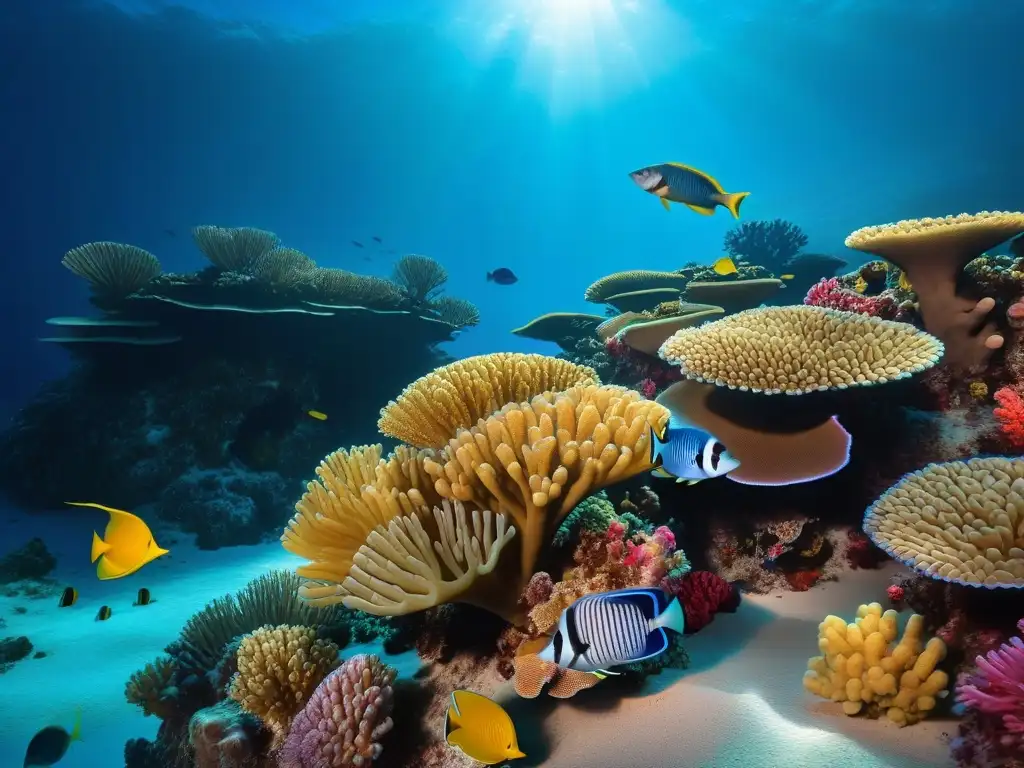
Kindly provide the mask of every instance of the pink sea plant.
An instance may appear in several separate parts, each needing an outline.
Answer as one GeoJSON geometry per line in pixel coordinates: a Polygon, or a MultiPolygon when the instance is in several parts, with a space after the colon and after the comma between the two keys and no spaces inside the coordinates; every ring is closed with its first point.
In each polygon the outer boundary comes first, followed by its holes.
{"type": "Polygon", "coordinates": [[[894,319],[899,309],[891,296],[864,296],[843,286],[835,277],[821,280],[808,291],[803,303],[807,305],[854,312],[886,319],[894,319]]]}
{"type": "MultiPolygon", "coordinates": [[[[1003,732],[998,739],[1001,746],[1009,748],[1017,747],[1024,748],[1024,640],[1015,636],[998,648],[976,658],[977,672],[957,686],[957,697],[961,703],[980,712],[1001,717],[1003,732]]],[[[1017,625],[1019,631],[1024,633],[1024,618],[1017,625]]]]}
{"type": "Polygon", "coordinates": [[[657,393],[657,384],[651,377],[646,377],[640,383],[640,391],[647,399],[653,399],[657,393]]]}

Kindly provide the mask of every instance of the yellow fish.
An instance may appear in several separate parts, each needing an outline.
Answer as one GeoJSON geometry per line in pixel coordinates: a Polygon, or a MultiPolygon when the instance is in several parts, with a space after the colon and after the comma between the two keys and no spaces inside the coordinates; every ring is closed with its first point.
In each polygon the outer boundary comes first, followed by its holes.
{"type": "Polygon", "coordinates": [[[780,279],[785,280],[791,280],[795,279],[795,275],[791,274],[784,274],[780,276],[780,279]]]}
{"type": "Polygon", "coordinates": [[[712,267],[715,273],[721,276],[725,276],[738,273],[738,269],[732,258],[726,256],[717,260],[712,267]]]}
{"type": "Polygon", "coordinates": [[[861,276],[859,276],[854,286],[854,290],[858,293],[863,294],[867,289],[868,285],[865,279],[861,276]]]}
{"type": "Polygon", "coordinates": [[[444,733],[446,743],[457,748],[473,760],[489,765],[494,765],[505,761],[526,757],[519,749],[514,724],[502,707],[486,697],[468,690],[457,690],[452,693],[445,720],[444,733]]]}
{"type": "Polygon", "coordinates": [[[911,284],[907,278],[905,272],[901,272],[898,283],[899,287],[904,290],[908,291],[912,290],[911,284]]]}
{"type": "Polygon", "coordinates": [[[103,510],[111,514],[102,539],[94,530],[91,552],[91,562],[98,562],[97,575],[100,580],[107,580],[125,577],[137,571],[145,565],[168,552],[157,545],[151,531],[142,519],[131,513],[95,503],[83,502],[65,502],[70,505],[95,508],[103,510]]]}
{"type": "Polygon", "coordinates": [[[307,415],[314,419],[322,421],[326,421],[328,417],[325,413],[315,410],[308,410],[307,415]]]}

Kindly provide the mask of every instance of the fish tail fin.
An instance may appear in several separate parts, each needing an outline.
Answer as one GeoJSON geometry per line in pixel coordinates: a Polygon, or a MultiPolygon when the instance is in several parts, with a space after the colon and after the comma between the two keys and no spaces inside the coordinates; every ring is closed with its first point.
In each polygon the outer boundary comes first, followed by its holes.
{"type": "Polygon", "coordinates": [[[95,563],[97,559],[111,549],[110,545],[101,539],[98,534],[94,531],[93,535],[91,551],[91,562],[95,563]]]}
{"type": "Polygon", "coordinates": [[[82,741],[81,732],[82,711],[80,707],[76,709],[75,720],[69,738],[71,742],[82,741]]]}
{"type": "Polygon", "coordinates": [[[750,192],[741,192],[737,193],[723,193],[716,196],[720,199],[718,201],[732,214],[735,219],[739,219],[739,211],[741,203],[749,196],[750,192]]]}
{"type": "Polygon", "coordinates": [[[493,281],[494,279],[494,273],[489,271],[486,274],[486,280],[489,281],[493,281]]]}
{"type": "Polygon", "coordinates": [[[675,632],[679,634],[683,634],[685,627],[685,615],[680,600],[677,598],[672,600],[667,607],[655,620],[655,626],[675,632]]]}

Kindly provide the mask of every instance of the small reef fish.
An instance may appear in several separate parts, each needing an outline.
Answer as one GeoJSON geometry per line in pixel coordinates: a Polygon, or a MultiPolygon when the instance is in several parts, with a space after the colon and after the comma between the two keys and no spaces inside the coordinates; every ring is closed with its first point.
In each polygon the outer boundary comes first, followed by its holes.
{"type": "Polygon", "coordinates": [[[907,277],[905,272],[901,272],[898,282],[899,288],[906,291],[912,291],[912,286],[907,277]]]}
{"type": "Polygon", "coordinates": [[[725,276],[738,273],[738,269],[735,263],[731,257],[726,256],[717,260],[712,267],[714,272],[721,276],[725,276]]]}
{"type": "Polygon", "coordinates": [[[452,693],[445,720],[444,733],[446,743],[457,748],[473,760],[490,765],[527,756],[519,749],[514,724],[504,709],[489,698],[468,690],[457,690],[452,693]]]}
{"type": "Polygon", "coordinates": [[[376,243],[381,244],[382,244],[382,239],[378,236],[373,236],[372,238],[376,243]]]}
{"type": "Polygon", "coordinates": [[[658,197],[666,210],[670,210],[670,201],[680,203],[697,213],[708,216],[713,215],[716,207],[722,205],[738,220],[740,205],[750,192],[726,193],[719,182],[709,175],[690,166],[671,162],[646,167],[630,173],[630,177],[642,189],[658,197]]]}
{"type": "Polygon", "coordinates": [[[164,233],[170,237],[176,237],[176,233],[175,230],[171,229],[166,229],[165,228],[164,233]]]}
{"type": "Polygon", "coordinates": [[[94,530],[91,552],[91,562],[97,563],[97,575],[100,580],[107,580],[125,577],[137,571],[145,565],[170,552],[157,545],[151,531],[143,520],[132,513],[95,503],[85,502],[65,502],[70,505],[96,508],[108,512],[110,517],[102,539],[94,530]]]}
{"type": "Polygon", "coordinates": [[[103,605],[105,606],[101,606],[96,616],[96,621],[105,621],[109,619],[112,615],[112,611],[109,606],[103,605]]]}
{"type": "Polygon", "coordinates": [[[655,468],[651,473],[659,477],[675,477],[677,483],[687,482],[690,486],[706,479],[720,477],[738,468],[739,464],[716,438],[702,429],[680,425],[678,417],[670,416],[669,423],[661,436],[651,429],[651,462],[655,468]]]}
{"type": "Polygon", "coordinates": [[[230,452],[246,466],[257,471],[274,470],[278,464],[282,441],[291,434],[302,420],[307,417],[320,421],[326,420],[327,414],[319,411],[307,410],[287,388],[275,387],[273,393],[246,413],[236,429],[234,437],[229,446],[230,452]]]}
{"type": "Polygon", "coordinates": [[[685,626],[685,617],[681,604],[672,596],[657,588],[635,588],[589,595],[579,598],[563,611],[558,627],[550,642],[538,655],[541,660],[551,662],[563,668],[602,675],[616,674],[608,671],[609,667],[633,663],[659,655],[670,646],[667,630],[682,634],[685,626]]]}
{"type": "Polygon", "coordinates": [[[27,748],[22,768],[48,768],[56,764],[63,758],[72,742],[81,741],[81,711],[76,712],[76,719],[70,734],[64,727],[57,725],[47,726],[36,733],[31,740],[27,748]]]}
{"type": "Polygon", "coordinates": [[[59,599],[58,604],[58,608],[71,607],[76,603],[78,598],[78,592],[74,587],[68,586],[63,591],[59,599]]]}
{"type": "Polygon", "coordinates": [[[502,285],[510,285],[518,282],[518,277],[508,268],[501,267],[491,272],[487,272],[487,281],[502,285]]]}
{"type": "Polygon", "coordinates": [[[858,276],[857,280],[854,286],[854,291],[860,294],[865,293],[868,287],[868,283],[863,276],[858,276]]]}
{"type": "Polygon", "coordinates": [[[784,274],[780,276],[780,279],[785,280],[794,280],[796,275],[792,274],[784,274]]]}
{"type": "Polygon", "coordinates": [[[364,248],[364,246],[361,242],[354,240],[351,241],[351,242],[353,246],[354,246],[358,248],[364,248]]]}
{"type": "Polygon", "coordinates": [[[317,410],[307,410],[307,415],[316,420],[322,421],[326,421],[328,418],[327,414],[317,410]]]}
{"type": "Polygon", "coordinates": [[[139,588],[136,601],[133,604],[133,606],[145,606],[150,604],[151,600],[151,596],[150,591],[146,588],[139,588]]]}

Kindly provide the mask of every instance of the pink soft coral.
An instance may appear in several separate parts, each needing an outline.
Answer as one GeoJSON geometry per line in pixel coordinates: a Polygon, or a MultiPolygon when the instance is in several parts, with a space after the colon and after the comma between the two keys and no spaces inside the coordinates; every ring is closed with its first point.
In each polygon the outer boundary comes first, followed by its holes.
{"type": "Polygon", "coordinates": [[[292,724],[287,738],[278,758],[280,768],[350,768],[354,766],[367,766],[379,757],[383,750],[379,740],[394,727],[390,715],[393,704],[393,684],[396,674],[394,669],[385,665],[376,656],[358,655],[349,659],[324,679],[292,724]]]}
{"type": "Polygon", "coordinates": [[[999,422],[1001,431],[1013,448],[1024,448],[1024,402],[1019,392],[1010,387],[1003,387],[995,392],[994,397],[998,405],[992,412],[999,422]]]}
{"type": "MultiPolygon", "coordinates": [[[[956,687],[958,699],[965,705],[988,715],[1001,716],[1003,733],[999,737],[1000,746],[1011,748],[1024,748],[1024,641],[1019,637],[1012,637],[1000,647],[976,658],[977,672],[956,687]]],[[[1018,629],[1024,634],[1024,618],[1018,624],[1018,629]]]]}
{"type": "Polygon", "coordinates": [[[863,296],[841,285],[838,278],[823,279],[809,290],[804,300],[804,304],[813,306],[854,312],[886,319],[896,318],[898,308],[893,298],[889,296],[863,296]]]}

